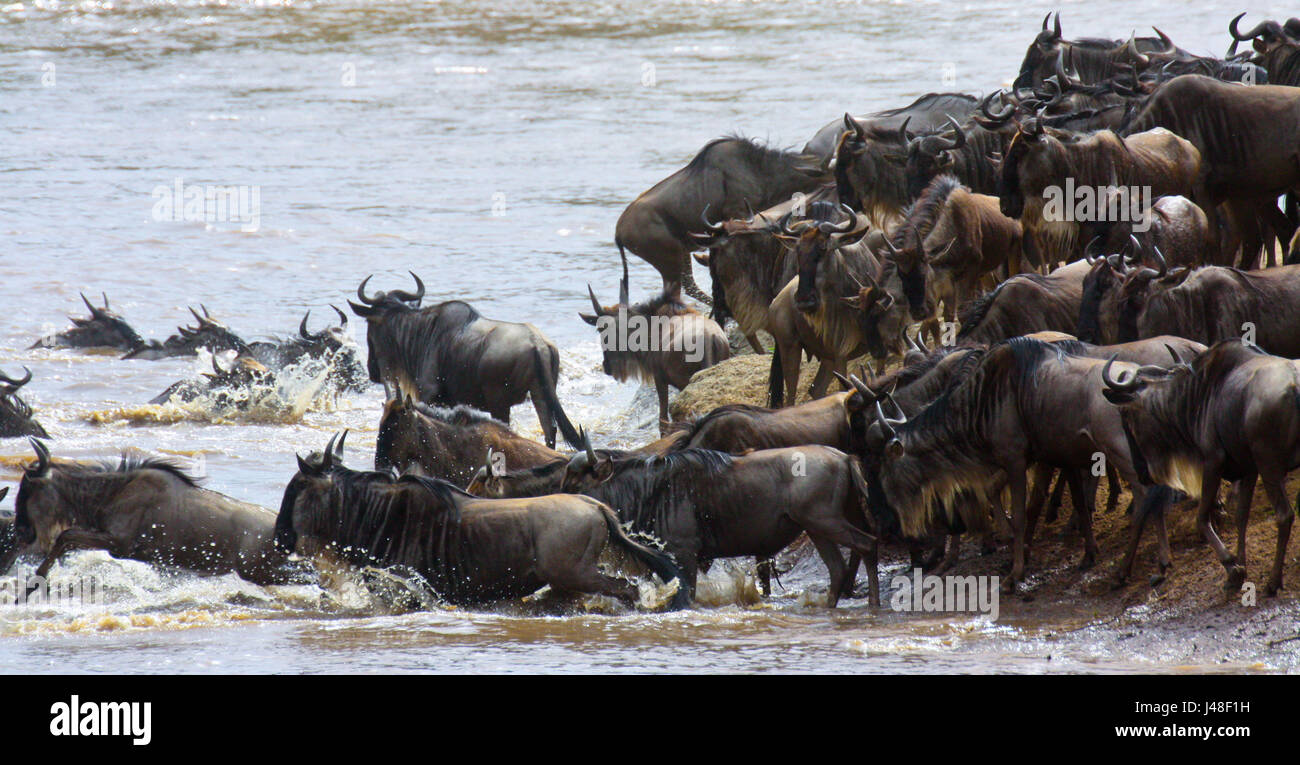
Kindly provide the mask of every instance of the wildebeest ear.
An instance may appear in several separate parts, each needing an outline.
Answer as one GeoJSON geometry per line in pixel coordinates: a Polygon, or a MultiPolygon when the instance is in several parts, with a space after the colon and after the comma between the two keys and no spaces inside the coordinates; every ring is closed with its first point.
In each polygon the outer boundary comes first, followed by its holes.
{"type": "Polygon", "coordinates": [[[581,313],[578,314],[582,320],[590,325],[595,326],[597,323],[598,317],[594,315],[579,312],[581,313]]]}
{"type": "Polygon", "coordinates": [[[885,450],[887,455],[891,458],[896,459],[904,455],[904,448],[899,439],[895,437],[888,442],[885,450]]]}

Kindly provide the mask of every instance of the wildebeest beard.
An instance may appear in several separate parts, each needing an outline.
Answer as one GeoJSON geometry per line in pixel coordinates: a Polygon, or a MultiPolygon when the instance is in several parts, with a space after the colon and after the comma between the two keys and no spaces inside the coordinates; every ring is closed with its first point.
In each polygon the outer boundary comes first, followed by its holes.
{"type": "Polygon", "coordinates": [[[384,383],[377,347],[391,347],[395,353],[391,362],[400,367],[399,376],[410,378],[398,382],[400,393],[424,401],[417,389],[406,390],[403,386],[408,383],[413,386],[421,370],[431,363],[436,365],[438,394],[429,403],[451,406],[461,402],[451,398],[443,392],[448,386],[444,382],[456,378],[457,371],[469,373],[478,368],[478,361],[485,349],[482,343],[474,343],[471,347],[463,348],[455,341],[467,326],[481,317],[477,310],[464,302],[454,301],[421,310],[392,301],[385,304],[386,311],[382,323],[371,323],[370,331],[378,337],[371,337],[368,369],[372,382],[384,383]]]}
{"type": "Polygon", "coordinates": [[[1002,466],[993,461],[992,431],[1007,408],[1019,409],[1023,392],[1033,389],[1035,373],[1042,363],[1063,358],[1064,352],[1049,344],[1023,338],[1014,338],[984,353],[973,371],[943,393],[923,411],[898,427],[897,437],[905,449],[901,456],[882,462],[881,478],[886,497],[896,512],[904,535],[917,540],[946,527],[938,523],[944,511],[955,506],[957,495],[965,490],[987,505],[990,500],[989,492],[1005,478],[1002,466]]]}

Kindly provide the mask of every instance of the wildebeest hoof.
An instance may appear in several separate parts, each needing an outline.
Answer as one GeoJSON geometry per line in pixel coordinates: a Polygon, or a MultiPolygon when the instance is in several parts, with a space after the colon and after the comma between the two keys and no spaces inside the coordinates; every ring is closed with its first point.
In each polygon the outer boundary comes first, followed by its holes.
{"type": "Polygon", "coordinates": [[[1225,592],[1230,595],[1239,592],[1246,578],[1246,571],[1244,567],[1236,564],[1231,564],[1227,570],[1227,579],[1225,583],[1225,592]]]}

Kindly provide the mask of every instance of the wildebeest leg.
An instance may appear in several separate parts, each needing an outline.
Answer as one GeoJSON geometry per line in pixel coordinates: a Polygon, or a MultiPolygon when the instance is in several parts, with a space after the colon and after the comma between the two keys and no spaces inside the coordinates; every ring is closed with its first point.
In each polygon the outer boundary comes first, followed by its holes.
{"type": "Polygon", "coordinates": [[[835,544],[810,533],[809,535],[819,555],[828,569],[829,577],[829,586],[826,604],[828,608],[835,608],[841,595],[841,590],[845,576],[845,562],[835,544]]]}
{"type": "Polygon", "coordinates": [[[755,569],[761,596],[768,597],[771,593],[771,583],[773,571],[775,567],[774,559],[770,557],[760,557],[755,559],[755,569]]]}
{"type": "Polygon", "coordinates": [[[844,564],[835,545],[843,545],[858,553],[867,564],[871,605],[879,607],[878,550],[877,538],[857,528],[846,520],[840,519],[825,521],[818,519],[799,519],[830,569],[831,564],[822,548],[823,543],[829,544],[839,568],[830,570],[832,586],[831,595],[827,604],[833,608],[840,595],[844,577],[844,564]]]}
{"type": "Polygon", "coordinates": [[[1285,557],[1294,516],[1291,511],[1284,492],[1284,474],[1277,476],[1266,476],[1263,483],[1275,512],[1275,521],[1277,529],[1276,549],[1272,571],[1265,591],[1267,595],[1273,596],[1282,588],[1285,557]]]}
{"type": "MultiPolygon", "coordinates": [[[[99,549],[108,551],[112,554],[113,549],[119,547],[118,540],[109,534],[90,530],[73,528],[64,530],[56,539],[49,552],[34,573],[35,577],[46,578],[50,569],[63,555],[75,549],[99,549]]],[[[27,592],[28,596],[35,589],[35,585],[29,585],[27,592]]]]}
{"type": "MultiPolygon", "coordinates": [[[[1121,485],[1119,476],[1114,467],[1108,461],[1106,465],[1106,471],[1108,491],[1106,510],[1107,514],[1113,513],[1117,506],[1121,490],[1121,485]]],[[[1130,502],[1129,513],[1132,509],[1132,502],[1130,502]]]]}
{"type": "Polygon", "coordinates": [[[668,389],[669,385],[665,375],[660,371],[655,372],[655,385],[659,408],[659,432],[661,437],[667,434],[667,426],[670,421],[668,406],[668,389]]]}
{"type": "Polygon", "coordinates": [[[1084,543],[1084,556],[1080,564],[1080,569],[1087,569],[1094,565],[1099,552],[1094,535],[1092,522],[1095,509],[1095,497],[1097,482],[1095,478],[1085,481],[1076,468],[1063,472],[1062,478],[1068,480],[1076,516],[1079,521],[1079,527],[1084,543]]]}
{"type": "Polygon", "coordinates": [[[839,371],[845,375],[847,364],[836,360],[820,359],[818,370],[811,385],[809,394],[811,399],[819,399],[827,395],[833,371],[839,371]]]}
{"type": "Polygon", "coordinates": [[[785,381],[784,402],[771,402],[772,407],[789,407],[794,405],[797,399],[799,375],[803,351],[799,343],[790,343],[788,347],[783,346],[780,350],[781,373],[785,381]]]}
{"type": "Polygon", "coordinates": [[[1245,570],[1228,551],[1213,528],[1211,516],[1217,498],[1221,475],[1221,469],[1216,465],[1206,465],[1202,476],[1201,495],[1198,508],[1197,526],[1224,567],[1227,575],[1224,588],[1230,594],[1239,591],[1245,578],[1245,570]]]}
{"type": "MultiPolygon", "coordinates": [[[[1051,482],[1054,470],[1051,466],[1039,464],[1033,468],[1033,483],[1028,501],[1027,520],[1028,525],[1027,536],[1031,544],[1038,519],[1046,499],[1047,487],[1051,482]]],[[[1055,520],[1055,514],[1050,508],[1047,521],[1051,522],[1055,520]]],[[[1056,485],[1060,486],[1061,480],[1056,485]]],[[[1054,500],[1056,496],[1054,492],[1053,496],[1054,500]]]]}
{"type": "MultiPolygon", "coordinates": [[[[532,391],[530,395],[547,447],[553,449],[556,444],[556,432],[557,428],[554,414],[546,404],[544,396],[539,391],[532,391]]],[[[502,418],[493,412],[492,416],[508,424],[509,408],[507,407],[502,418]]]]}
{"type": "Polygon", "coordinates": [[[1002,588],[1009,593],[1014,593],[1025,573],[1026,547],[1025,531],[1026,527],[1026,471],[1024,466],[1016,466],[1008,471],[1012,508],[1010,523],[1013,535],[1012,567],[1008,579],[1002,588]]]}
{"type": "Polygon", "coordinates": [[[1245,476],[1237,482],[1234,487],[1237,501],[1237,510],[1236,517],[1238,537],[1237,552],[1238,561],[1243,567],[1247,565],[1246,542],[1246,534],[1250,510],[1256,485],[1257,474],[1252,473],[1245,476]]]}

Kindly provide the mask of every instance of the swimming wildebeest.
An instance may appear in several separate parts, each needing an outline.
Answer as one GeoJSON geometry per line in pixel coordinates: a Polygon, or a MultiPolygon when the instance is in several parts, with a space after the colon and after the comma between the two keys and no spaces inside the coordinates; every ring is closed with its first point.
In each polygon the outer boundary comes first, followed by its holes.
{"type": "Polygon", "coordinates": [[[540,470],[488,477],[483,490],[497,496],[521,496],[558,490],[591,496],[613,507],[624,523],[630,523],[633,529],[660,538],[681,567],[687,591],[693,595],[698,571],[716,559],[736,557],[770,558],[806,531],[830,573],[829,606],[834,607],[841,593],[847,568],[835,545],[847,546],[870,563],[872,604],[879,605],[875,539],[867,530],[862,501],[865,487],[857,459],[830,447],[806,445],[794,448],[760,450],[741,457],[704,449],[688,449],[654,457],[622,457],[589,449],[575,454],[560,472],[547,467],[545,480],[539,480],[540,470]]]}
{"type": "Polygon", "coordinates": [[[366,319],[369,350],[368,369],[371,381],[383,384],[388,399],[407,396],[426,404],[448,407],[464,404],[479,409],[508,425],[511,407],[531,397],[548,446],[554,448],[557,423],[565,440],[577,448],[580,436],[563,411],[556,394],[561,362],[557,348],[534,325],[489,320],[464,301],[450,301],[420,309],[426,287],[413,272],[418,291],[413,293],[397,290],[366,296],[365,289],[369,276],[357,288],[360,304],[348,301],[353,311],[366,319]]]}
{"type": "Polygon", "coordinates": [[[183,356],[196,356],[199,350],[205,348],[214,353],[233,351],[237,353],[249,353],[251,349],[248,343],[233,332],[223,323],[211,316],[205,306],[201,306],[202,316],[192,308],[188,309],[197,321],[195,327],[179,326],[178,333],[161,342],[153,340],[135,347],[121,358],[126,359],[138,359],[155,360],[183,356]]]}
{"type": "Polygon", "coordinates": [[[824,125],[804,147],[802,152],[818,156],[824,163],[834,157],[840,140],[846,129],[852,129],[848,119],[867,132],[879,134],[897,133],[904,124],[909,125],[913,131],[927,131],[941,125],[948,116],[965,117],[976,105],[977,99],[967,94],[951,93],[931,93],[921,96],[908,106],[855,116],[845,115],[848,120],[837,118],[824,125]]]}
{"type": "Polygon", "coordinates": [[[338,325],[311,332],[308,328],[310,310],[305,314],[299,326],[297,336],[265,341],[253,341],[249,345],[251,356],[272,370],[279,370],[289,366],[298,365],[309,359],[323,362],[327,368],[327,382],[336,390],[364,391],[369,384],[365,368],[358,359],[356,344],[347,332],[348,316],[335,306],[331,305],[340,320],[338,325]]]}
{"type": "Polygon", "coordinates": [[[145,345],[144,339],[117,314],[111,311],[106,295],[103,295],[103,307],[95,307],[82,293],[81,297],[91,316],[84,318],[70,316],[73,327],[43,338],[34,343],[29,349],[62,347],[73,348],[112,348],[127,351],[145,345]]]}
{"type": "Polygon", "coordinates": [[[382,472],[395,470],[399,473],[411,472],[448,481],[458,486],[466,485],[484,463],[484,454],[491,455],[488,462],[497,470],[526,468],[565,459],[565,455],[513,432],[504,424],[466,406],[444,409],[426,406],[406,397],[391,399],[386,403],[379,426],[374,464],[375,470],[382,472]]]}
{"type": "Polygon", "coordinates": [[[75,549],[103,549],[113,556],[212,574],[234,573],[258,585],[283,584],[300,578],[286,556],[273,549],[274,512],[199,487],[196,480],[171,463],[162,460],[125,458],[115,465],[89,465],[53,462],[44,444],[32,438],[38,461],[24,469],[15,504],[14,534],[17,544],[0,563],[0,575],[9,570],[20,548],[34,543],[44,559],[35,573],[43,578],[63,554],[75,549]]]}
{"type": "Polygon", "coordinates": [[[618,304],[603,307],[588,284],[593,314],[579,313],[584,321],[598,329],[601,340],[604,373],[622,382],[634,377],[654,384],[659,404],[659,418],[661,431],[669,421],[668,386],[684,389],[694,374],[730,357],[731,351],[725,334],[716,322],[681,302],[673,293],[666,291],[647,301],[634,305],[630,303],[627,257],[620,251],[623,267],[618,304]]]}
{"type": "MultiPolygon", "coordinates": [[[[1144,501],[1148,486],[1140,480],[1118,414],[1102,395],[1102,368],[1115,362],[1068,355],[1062,348],[1027,338],[1013,338],[988,350],[979,361],[979,366],[914,417],[892,419],[878,412],[884,447],[869,473],[880,489],[871,495],[875,517],[895,515],[905,537],[920,539],[933,531],[936,516],[954,502],[960,492],[971,492],[986,503],[1003,481],[1010,490],[1013,534],[1012,569],[1003,586],[1012,592],[1023,579],[1035,518],[1027,515],[1027,470],[1038,464],[1059,468],[1070,483],[1085,547],[1084,566],[1094,562],[1098,549],[1091,527],[1096,477],[1091,474],[1099,452],[1131,486],[1143,512],[1152,512],[1144,501]]],[[[1139,534],[1145,515],[1134,519],[1134,535],[1139,534]]],[[[1134,372],[1139,366],[1120,362],[1124,369],[1134,372]]],[[[1162,547],[1162,568],[1167,566],[1167,553],[1162,547]]],[[[1164,518],[1160,507],[1157,524],[1164,518]]]]}
{"type": "Polygon", "coordinates": [[[1117,406],[1144,480],[1170,486],[1199,499],[1198,526],[1228,574],[1224,587],[1229,594],[1239,591],[1246,577],[1246,525],[1257,478],[1261,479],[1274,511],[1277,528],[1276,553],[1266,592],[1272,596],[1282,587],[1284,559],[1293,517],[1283,486],[1287,473],[1300,465],[1300,372],[1296,362],[1270,355],[1238,340],[1228,340],[1215,345],[1195,359],[1163,372],[1143,370],[1139,374],[1119,375],[1107,371],[1105,396],[1117,406]],[[1236,482],[1238,535],[1237,555],[1230,554],[1212,526],[1211,515],[1222,479],[1236,482]]]}
{"type": "Polygon", "coordinates": [[[27,436],[33,436],[41,438],[50,438],[44,428],[34,419],[31,407],[18,394],[18,390],[32,380],[32,372],[24,366],[25,376],[20,379],[9,377],[0,371],[0,438],[27,436]]]}
{"type": "Polygon", "coordinates": [[[711,301],[694,282],[689,254],[698,247],[689,234],[703,231],[700,218],[706,207],[717,217],[740,218],[749,209],[765,209],[800,192],[809,193],[830,180],[822,162],[815,156],[769,148],[749,139],[732,136],[711,140],[687,165],[639,195],[621,214],[615,228],[615,243],[621,251],[625,248],[650,263],[662,276],[665,292],[676,296],[684,285],[689,296],[706,303],[711,301]]]}
{"type": "Polygon", "coordinates": [[[259,395],[268,392],[275,383],[275,373],[252,356],[239,355],[224,364],[216,354],[211,358],[212,372],[202,373],[199,378],[182,380],[172,384],[160,394],[149,401],[149,404],[188,403],[203,397],[210,397],[212,404],[220,408],[231,407],[247,409],[259,395]]]}
{"type": "MultiPolygon", "coordinates": [[[[607,575],[601,568],[612,563],[626,576],[648,570],[667,583],[679,578],[679,569],[670,556],[630,538],[609,506],[584,496],[553,495],[527,499],[492,500],[475,497],[442,480],[412,475],[395,478],[388,473],[352,471],[342,464],[342,439],[332,439],[319,459],[298,459],[298,472],[287,485],[275,527],[275,545],[281,552],[313,555],[321,551],[335,552],[352,565],[407,569],[423,577],[437,594],[451,604],[473,604],[527,596],[548,585],[556,591],[606,594],[634,604],[639,590],[628,579],[607,575]]],[[[679,587],[670,607],[681,608],[689,604],[686,587],[679,587]]]]}

